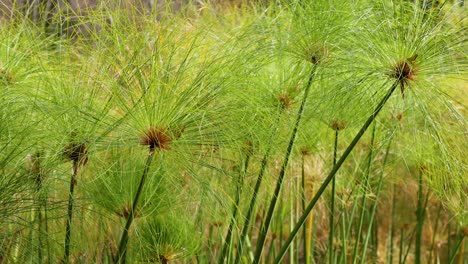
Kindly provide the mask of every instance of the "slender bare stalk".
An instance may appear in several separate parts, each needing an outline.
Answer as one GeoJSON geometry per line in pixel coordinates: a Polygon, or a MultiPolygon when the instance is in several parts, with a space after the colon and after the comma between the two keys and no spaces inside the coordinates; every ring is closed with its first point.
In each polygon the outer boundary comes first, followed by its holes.
{"type": "Polygon", "coordinates": [[[279,197],[289,160],[296,137],[299,126],[304,110],[305,105],[315,74],[317,68],[317,64],[314,64],[308,80],[301,105],[298,112],[297,117],[291,136],[280,171],[279,175],[275,189],[266,217],[265,221],[261,226],[259,235],[257,241],[255,254],[253,263],[257,264],[260,260],[262,253],[267,233],[269,229],[276,205],[277,201],[279,197]]]}
{"type": "Polygon", "coordinates": [[[64,262],[69,264],[70,250],[71,231],[73,211],[74,199],[74,189],[77,182],[77,176],[80,168],[81,168],[87,163],[88,159],[88,152],[86,144],[80,143],[72,142],[64,149],[63,154],[65,157],[73,162],[71,179],[70,180],[69,197],[68,202],[67,215],[66,232],[64,246],[64,262]]]}
{"type": "Polygon", "coordinates": [[[235,223],[242,193],[243,192],[244,178],[247,172],[248,167],[250,159],[250,153],[249,151],[246,155],[244,163],[243,170],[238,177],[238,180],[235,201],[233,207],[233,211],[228,229],[223,247],[219,258],[218,263],[224,263],[227,252],[231,245],[232,241],[232,233],[235,223]]]}
{"type": "Polygon", "coordinates": [[[449,258],[449,262],[447,263],[451,264],[454,263],[458,252],[460,249],[460,253],[459,254],[461,259],[463,258],[462,256],[464,252],[463,253],[464,248],[460,246],[463,245],[464,245],[464,240],[465,236],[463,235],[458,236],[460,237],[458,241],[456,243],[452,253],[449,258]]]}
{"type": "Polygon", "coordinates": [[[462,239],[461,245],[460,246],[460,250],[458,264],[463,264],[464,262],[464,257],[465,253],[464,255],[465,243],[465,239],[462,239]]]}
{"type": "MultiPolygon", "coordinates": [[[[244,244],[246,241],[248,233],[250,227],[250,223],[255,207],[257,198],[262,182],[264,173],[266,169],[267,165],[269,159],[272,146],[272,142],[277,132],[277,128],[270,134],[268,142],[268,147],[262,159],[260,169],[254,188],[253,192],[245,218],[245,221],[243,226],[236,256],[234,263],[240,263],[243,253],[244,248],[244,244]]],[[[281,116],[281,109],[278,109],[276,114],[275,123],[276,125],[279,121],[281,116]]]]}
{"type": "Polygon", "coordinates": [[[394,246],[395,228],[396,228],[395,225],[396,197],[395,190],[395,184],[393,184],[392,187],[392,201],[391,222],[390,233],[389,250],[388,248],[389,263],[393,263],[394,246]]]}
{"type": "MultiPolygon", "coordinates": [[[[378,228],[373,226],[376,225],[375,216],[378,203],[378,199],[383,185],[383,177],[386,163],[389,155],[391,145],[393,138],[393,134],[387,146],[382,166],[382,170],[380,173],[379,177],[377,190],[375,194],[375,199],[374,203],[372,207],[371,214],[369,220],[370,223],[368,227],[367,234],[371,234],[372,232],[372,228],[376,233],[377,229],[378,228]]],[[[367,247],[369,240],[371,236],[367,235],[365,238],[363,249],[361,261],[361,264],[364,264],[366,261],[366,255],[367,247]]],[[[377,243],[376,241],[374,248],[377,248],[377,243]]]]}
{"type": "Polygon", "coordinates": [[[419,173],[418,182],[418,186],[417,207],[416,213],[417,219],[416,231],[415,244],[415,264],[420,264],[421,262],[421,248],[423,228],[424,218],[423,197],[423,192],[422,173],[423,175],[422,169],[419,173]]]}
{"type": "MultiPolygon", "coordinates": [[[[311,251],[310,253],[311,231],[311,222],[310,225],[308,224],[303,227],[303,246],[305,262],[306,264],[310,264],[310,259],[311,251]]],[[[305,175],[305,157],[308,152],[307,150],[303,150],[302,153],[301,160],[302,164],[301,169],[301,199],[302,211],[304,211],[306,206],[306,196],[305,175]]],[[[313,216],[311,216],[313,215],[309,216],[310,221],[311,221],[313,216]]]]}
{"type": "MultiPolygon", "coordinates": [[[[335,176],[332,181],[331,200],[330,210],[329,229],[329,244],[328,249],[329,259],[329,263],[333,263],[333,249],[334,227],[334,223],[335,201],[335,187],[336,185],[335,176]]],[[[339,129],[337,127],[335,130],[334,144],[333,159],[333,166],[337,165],[336,164],[337,156],[337,149],[339,133],[339,129]]]]}
{"type": "Polygon", "coordinates": [[[398,80],[393,83],[391,87],[364,124],[353,140],[344,152],[343,154],[324,181],[318,190],[314,197],[308,205],[304,213],[297,222],[295,227],[291,233],[286,241],[281,248],[274,263],[280,263],[284,255],[293,239],[306,220],[308,215],[314,207],[328,185],[334,177],[342,165],[368,128],[373,122],[381,110],[398,86],[401,80],[398,80]]]}
{"type": "Polygon", "coordinates": [[[73,163],[72,175],[70,180],[69,195],[67,214],[66,233],[64,246],[65,244],[64,255],[64,261],[65,263],[69,263],[70,251],[71,229],[72,219],[73,214],[74,194],[74,189],[76,184],[77,178],[76,180],[79,166],[77,162],[73,163]]]}
{"type": "Polygon", "coordinates": [[[405,230],[404,228],[400,228],[400,233],[399,250],[399,254],[398,263],[401,264],[403,263],[403,252],[404,236],[404,230],[405,230]]]}
{"type": "Polygon", "coordinates": [[[431,247],[429,251],[430,253],[428,263],[432,263],[432,260],[433,254],[435,250],[435,242],[437,231],[442,209],[442,204],[439,203],[436,215],[433,232],[431,243],[431,247]]]}
{"type": "MultiPolygon", "coordinates": [[[[365,214],[367,210],[366,208],[367,198],[364,192],[362,195],[360,207],[361,210],[359,218],[359,221],[357,233],[358,234],[356,238],[353,256],[353,263],[357,263],[359,246],[361,241],[363,224],[364,224],[365,214]]],[[[369,179],[372,162],[375,138],[375,133],[376,127],[374,122],[372,133],[371,143],[366,167],[363,183],[364,187],[364,191],[369,185],[369,179]]],[[[367,236],[371,235],[369,234],[369,232],[367,236]]]]}
{"type": "Polygon", "coordinates": [[[142,192],[152,160],[154,156],[154,149],[150,149],[145,165],[143,173],[136,193],[133,201],[131,210],[130,210],[124,230],[119,244],[119,248],[117,254],[115,258],[115,263],[123,264],[126,263],[126,256],[128,240],[128,236],[130,228],[134,219],[136,209],[138,204],[139,198],[142,192]]]}

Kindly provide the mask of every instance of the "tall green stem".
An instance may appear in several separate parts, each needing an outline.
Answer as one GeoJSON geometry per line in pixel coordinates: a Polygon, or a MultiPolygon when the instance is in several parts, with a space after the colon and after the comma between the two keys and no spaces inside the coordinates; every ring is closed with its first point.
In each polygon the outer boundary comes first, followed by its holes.
{"type": "MultiPolygon", "coordinates": [[[[364,264],[366,260],[366,255],[367,247],[369,240],[371,236],[370,236],[373,226],[376,222],[374,220],[378,203],[378,198],[379,198],[383,183],[383,178],[385,166],[386,165],[393,137],[393,134],[387,146],[387,147],[384,158],[382,168],[382,170],[379,177],[378,186],[377,190],[375,194],[375,198],[371,213],[371,215],[369,221],[370,223],[368,227],[367,233],[368,235],[366,236],[363,248],[362,256],[361,260],[361,264],[364,264]]],[[[377,227],[373,229],[377,230],[377,227]]]]}
{"type": "MultiPolygon", "coordinates": [[[[371,143],[367,162],[366,169],[363,182],[364,186],[363,190],[364,190],[362,195],[360,207],[361,209],[357,234],[358,234],[356,238],[353,256],[353,263],[357,263],[359,245],[362,234],[362,230],[364,222],[365,214],[367,210],[366,207],[367,199],[365,193],[369,186],[369,182],[370,170],[372,164],[374,144],[375,134],[376,127],[374,122],[372,133],[371,143]]],[[[366,236],[370,236],[369,232],[366,236]]]]}
{"type": "Polygon", "coordinates": [[[293,230],[286,241],[281,248],[274,263],[279,263],[282,259],[290,244],[296,235],[298,231],[302,226],[307,218],[308,215],[315,205],[327,187],[351,152],[359,141],[362,136],[375,119],[381,110],[393,93],[397,87],[400,81],[396,80],[391,87],[364,124],[353,140],[344,152],[343,154],[324,181],[318,190],[314,197],[308,205],[305,211],[296,224],[295,228],[293,230]]]}
{"type": "MultiPolygon", "coordinates": [[[[335,201],[335,187],[336,183],[335,180],[335,176],[332,181],[331,202],[330,208],[329,237],[329,244],[328,248],[329,258],[329,263],[333,263],[333,247],[334,227],[334,223],[335,201]]],[[[333,160],[333,166],[337,165],[336,164],[337,156],[338,141],[339,129],[335,129],[334,145],[333,160]]]]}
{"type": "Polygon", "coordinates": [[[310,74],[301,105],[298,112],[297,117],[292,133],[285,155],[280,171],[279,176],[275,189],[266,217],[264,224],[261,225],[259,236],[257,240],[256,249],[253,263],[259,263],[263,249],[267,233],[270,226],[274,211],[281,189],[282,184],[285,176],[287,167],[292,149],[296,138],[298,129],[304,110],[305,105],[317,67],[315,63],[310,74]]]}
{"type": "Polygon", "coordinates": [[[409,242],[404,255],[403,258],[402,263],[406,263],[407,258],[409,254],[410,250],[412,246],[413,239],[416,232],[416,229],[414,229],[411,234],[409,238],[409,242]]]}
{"type": "Polygon", "coordinates": [[[43,219],[42,214],[42,207],[40,203],[39,202],[37,210],[38,224],[38,259],[40,263],[43,263],[43,254],[42,243],[43,245],[42,238],[42,231],[43,233],[42,226],[43,219]]]}
{"type": "MultiPolygon", "coordinates": [[[[48,225],[48,214],[47,201],[47,197],[43,197],[42,199],[41,197],[41,207],[39,208],[43,208],[44,212],[44,217],[42,221],[44,226],[45,230],[39,232],[41,233],[45,232],[45,244],[47,252],[47,262],[44,263],[51,263],[52,258],[51,256],[50,245],[48,237],[49,232],[48,225]]],[[[42,226],[41,229],[42,230],[42,226]]]]}
{"type": "Polygon", "coordinates": [[[418,185],[418,189],[417,210],[416,212],[417,216],[416,237],[415,238],[415,264],[420,264],[421,262],[421,244],[423,228],[424,218],[423,197],[423,192],[422,173],[422,169],[419,174],[418,185]]]}
{"type": "Polygon", "coordinates": [[[404,238],[404,233],[405,229],[403,228],[404,227],[400,228],[400,233],[399,250],[399,254],[398,263],[401,264],[403,263],[403,254],[404,256],[403,252],[404,248],[403,250],[404,238]]]}
{"type": "MultiPolygon", "coordinates": [[[[44,207],[45,210],[45,204],[47,200],[43,198],[41,194],[43,176],[40,169],[40,165],[38,159],[33,159],[33,168],[35,168],[33,171],[37,173],[36,176],[36,187],[37,195],[38,193],[36,204],[37,208],[36,215],[37,213],[38,229],[38,259],[40,263],[43,263],[43,223],[45,222],[43,219],[42,208],[44,207]]],[[[39,154],[35,157],[39,158],[39,154]]],[[[47,223],[45,223],[46,225],[47,227],[47,223]]]]}
{"type": "Polygon", "coordinates": [[[443,205],[439,203],[436,215],[435,223],[434,225],[432,238],[431,243],[431,247],[429,251],[430,252],[429,259],[428,263],[432,263],[432,258],[435,245],[436,233],[437,235],[439,221],[441,214],[442,206],[443,205]]]}
{"type": "Polygon", "coordinates": [[[389,261],[388,263],[393,263],[394,246],[395,228],[395,219],[396,203],[395,186],[395,182],[392,186],[392,202],[391,221],[390,236],[389,247],[388,251],[389,261]]]}
{"type": "Polygon", "coordinates": [[[447,255],[448,257],[451,256],[452,240],[451,236],[452,230],[452,225],[450,220],[447,224],[447,255]]]}
{"type": "Polygon", "coordinates": [[[71,178],[70,183],[69,192],[69,196],[67,214],[66,233],[64,245],[65,246],[64,253],[64,261],[65,263],[69,263],[70,250],[71,230],[72,216],[73,212],[74,196],[74,188],[76,184],[76,179],[78,171],[79,166],[79,162],[75,161],[73,163],[73,169],[71,178]]]}
{"type": "MultiPolygon", "coordinates": [[[[270,135],[268,142],[268,146],[267,150],[262,159],[261,164],[260,170],[255,184],[253,192],[245,219],[245,221],[242,229],[241,236],[239,242],[239,248],[236,255],[235,263],[240,263],[243,254],[244,244],[246,240],[248,231],[250,227],[250,222],[255,208],[257,197],[263,178],[264,173],[266,168],[272,147],[272,141],[276,135],[277,129],[275,129],[270,135]]],[[[281,111],[279,108],[276,115],[275,124],[279,122],[281,115],[281,111]]]]}
{"type": "Polygon", "coordinates": [[[233,206],[233,211],[228,229],[225,240],[224,245],[219,258],[218,263],[224,263],[225,261],[226,254],[231,245],[232,232],[234,227],[238,210],[240,203],[240,199],[242,194],[244,182],[244,178],[247,172],[248,167],[250,159],[250,155],[249,152],[246,156],[243,169],[238,178],[235,202],[233,206]]]}
{"type": "MultiPolygon", "coordinates": [[[[304,152],[302,156],[301,173],[301,199],[302,211],[304,211],[306,206],[306,197],[305,176],[305,156],[304,152]]],[[[305,263],[308,264],[310,263],[309,256],[310,258],[310,250],[308,241],[307,236],[307,226],[306,224],[303,228],[303,243],[304,253],[305,263]]]]}
{"type": "Polygon", "coordinates": [[[463,253],[464,248],[460,246],[464,243],[463,242],[465,237],[462,235],[460,235],[460,237],[458,241],[457,241],[453,250],[453,251],[449,257],[449,262],[447,263],[451,264],[454,263],[458,252],[460,249],[460,258],[463,258],[464,251],[463,253]]]}
{"type": "MultiPolygon", "coordinates": [[[[340,235],[341,243],[340,254],[340,258],[338,259],[338,263],[345,263],[348,258],[348,249],[347,245],[349,237],[352,233],[353,221],[357,208],[357,201],[353,201],[350,214],[347,213],[346,206],[343,207],[341,213],[340,213],[337,221],[341,221],[340,230],[341,234],[340,235]]],[[[343,204],[345,205],[350,203],[354,196],[354,192],[359,188],[355,187],[358,185],[353,185],[349,193],[346,200],[343,204]]]]}
{"type": "Polygon", "coordinates": [[[128,236],[129,230],[134,219],[135,213],[138,203],[139,198],[142,192],[146,179],[149,170],[154,154],[154,150],[150,150],[144,169],[142,177],[141,177],[139,186],[135,195],[131,210],[130,211],[120,242],[118,251],[115,259],[115,263],[119,263],[122,264],[126,263],[126,255],[128,240],[128,236]]]}

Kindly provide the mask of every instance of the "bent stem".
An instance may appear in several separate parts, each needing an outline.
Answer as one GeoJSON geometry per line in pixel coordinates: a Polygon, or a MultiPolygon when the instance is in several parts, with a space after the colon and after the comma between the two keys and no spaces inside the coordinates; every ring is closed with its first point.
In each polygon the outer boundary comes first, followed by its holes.
{"type": "Polygon", "coordinates": [[[142,192],[151,163],[154,155],[154,150],[150,149],[144,169],[142,177],[141,177],[138,189],[135,195],[131,210],[130,210],[124,230],[119,244],[119,248],[115,259],[115,263],[122,263],[120,264],[126,263],[126,253],[128,241],[128,236],[129,230],[133,221],[139,198],[142,192]]]}
{"type": "Polygon", "coordinates": [[[322,184],[313,198],[308,205],[305,211],[298,221],[295,227],[281,248],[277,257],[273,263],[280,263],[295,236],[306,220],[308,215],[315,205],[325,190],[328,185],[334,177],[342,165],[368,128],[373,122],[381,110],[393,93],[398,86],[400,80],[398,80],[393,83],[391,87],[381,101],[377,106],[374,111],[369,117],[355,137],[331,171],[322,184]]]}
{"type": "Polygon", "coordinates": [[[297,118],[291,136],[284,159],[279,175],[275,189],[266,217],[264,224],[262,224],[257,242],[255,254],[253,263],[259,263],[263,249],[266,237],[272,218],[277,201],[279,196],[286,171],[288,164],[291,152],[296,138],[298,129],[304,110],[305,105],[317,67],[315,63],[310,74],[308,81],[301,104],[301,105],[297,114],[297,118]]]}

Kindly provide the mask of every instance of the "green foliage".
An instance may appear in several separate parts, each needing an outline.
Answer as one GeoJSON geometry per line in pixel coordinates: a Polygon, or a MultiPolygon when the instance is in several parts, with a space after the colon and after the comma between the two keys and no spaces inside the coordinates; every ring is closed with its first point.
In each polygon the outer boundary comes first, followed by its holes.
{"type": "Polygon", "coordinates": [[[258,1],[238,1],[230,3],[191,2],[175,12],[173,2],[164,9],[143,10],[143,6],[101,4],[83,12],[64,5],[47,11],[50,15],[36,16],[21,9],[0,25],[0,261],[19,263],[114,263],[126,221],[133,215],[127,230],[128,249],[124,258],[131,263],[218,263],[279,262],[284,256],[291,263],[365,263],[399,259],[403,262],[462,261],[468,218],[468,199],[466,113],[466,8],[450,1],[439,5],[427,5],[430,1],[352,1],[338,0],[302,1],[296,0],[258,1]],[[63,257],[64,245],[69,243],[71,255],[63,257]],[[326,189],[333,177],[333,191],[326,189]],[[373,133],[364,133],[368,127],[373,127],[373,133]],[[335,131],[339,131],[339,141],[335,141],[335,131]],[[62,241],[70,233],[69,242],[62,241]]]}

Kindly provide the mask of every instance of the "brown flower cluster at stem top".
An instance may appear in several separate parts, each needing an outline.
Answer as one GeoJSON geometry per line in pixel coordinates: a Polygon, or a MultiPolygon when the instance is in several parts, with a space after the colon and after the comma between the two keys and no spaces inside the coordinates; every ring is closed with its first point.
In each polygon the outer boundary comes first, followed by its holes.
{"type": "MultiPolygon", "coordinates": [[[[128,204],[126,204],[121,208],[119,208],[119,209],[115,211],[116,215],[122,217],[126,219],[128,218],[132,209],[132,205],[128,204]]],[[[136,209],[134,212],[134,218],[136,218],[140,217],[141,213],[140,210],[136,209]]]]}
{"type": "Polygon", "coordinates": [[[277,99],[279,103],[281,108],[286,110],[290,108],[293,104],[294,103],[292,98],[286,93],[282,93],[278,95],[277,99]]]}
{"type": "Polygon", "coordinates": [[[34,177],[37,189],[40,189],[44,180],[45,176],[41,165],[41,161],[42,155],[40,152],[37,152],[33,154],[30,154],[27,156],[28,160],[27,165],[30,172],[34,177]]]}
{"type": "Polygon", "coordinates": [[[68,159],[72,161],[77,166],[85,166],[88,161],[88,151],[87,147],[85,143],[79,143],[73,142],[64,148],[63,152],[63,156],[68,159]]]}
{"type": "Polygon", "coordinates": [[[156,127],[151,127],[143,133],[140,137],[140,144],[143,145],[149,146],[151,152],[152,152],[158,149],[163,150],[169,150],[170,148],[170,144],[172,141],[171,137],[168,134],[167,130],[162,128],[156,127]]]}
{"type": "Polygon", "coordinates": [[[346,122],[342,120],[334,120],[330,123],[330,127],[334,130],[338,131],[342,130],[346,128],[346,122]]]}
{"type": "Polygon", "coordinates": [[[303,146],[300,150],[301,155],[305,156],[309,156],[312,153],[310,148],[306,146],[303,146]]]}
{"type": "Polygon", "coordinates": [[[463,237],[468,237],[468,226],[463,226],[465,227],[461,227],[463,228],[461,229],[463,237]]]}
{"type": "Polygon", "coordinates": [[[0,85],[10,85],[14,83],[14,77],[13,73],[10,72],[4,69],[0,68],[0,85]]]}
{"type": "Polygon", "coordinates": [[[247,156],[252,156],[254,152],[254,143],[252,141],[248,140],[244,142],[244,144],[241,149],[243,153],[247,156]]]}
{"type": "Polygon", "coordinates": [[[411,57],[401,61],[394,65],[392,71],[390,75],[390,77],[397,79],[399,81],[401,93],[403,98],[404,98],[404,94],[406,86],[409,85],[409,81],[410,81],[414,80],[416,72],[417,71],[414,64],[418,56],[419,55],[413,55],[411,57]]]}
{"type": "Polygon", "coordinates": [[[307,50],[306,55],[308,61],[315,65],[321,64],[328,56],[329,52],[328,48],[322,44],[318,44],[311,46],[309,50],[307,50]]]}

